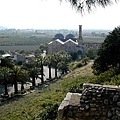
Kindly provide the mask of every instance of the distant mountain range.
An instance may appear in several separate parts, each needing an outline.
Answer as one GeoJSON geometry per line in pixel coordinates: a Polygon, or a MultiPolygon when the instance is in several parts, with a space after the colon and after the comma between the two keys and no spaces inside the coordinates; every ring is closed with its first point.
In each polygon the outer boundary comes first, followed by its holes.
{"type": "Polygon", "coordinates": [[[0,26],[0,30],[8,29],[6,27],[0,26]]]}

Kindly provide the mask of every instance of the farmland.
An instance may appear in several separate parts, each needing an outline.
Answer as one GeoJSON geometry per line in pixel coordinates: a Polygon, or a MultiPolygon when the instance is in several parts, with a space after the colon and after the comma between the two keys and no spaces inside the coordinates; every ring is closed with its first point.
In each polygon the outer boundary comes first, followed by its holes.
{"type": "MultiPolygon", "coordinates": [[[[71,31],[67,30],[40,30],[39,32],[34,30],[3,30],[1,31],[0,32],[0,50],[11,51],[19,50],[32,51],[38,49],[41,44],[46,44],[51,41],[55,34],[60,33],[61,33],[65,36],[67,34],[71,32],[71,31]]],[[[100,43],[104,41],[105,37],[101,37],[100,35],[94,36],[89,34],[88,36],[86,32],[85,36],[83,33],[83,38],[84,42],[95,42],[100,43]]],[[[72,31],[72,33],[73,34],[77,37],[78,37],[78,32],[76,35],[76,31],[72,31]]]]}
{"type": "Polygon", "coordinates": [[[23,50],[28,51],[36,51],[34,50],[39,49],[40,45],[19,45],[9,46],[5,45],[7,46],[0,46],[0,50],[7,51],[15,51],[19,50],[19,51],[23,50]]]}

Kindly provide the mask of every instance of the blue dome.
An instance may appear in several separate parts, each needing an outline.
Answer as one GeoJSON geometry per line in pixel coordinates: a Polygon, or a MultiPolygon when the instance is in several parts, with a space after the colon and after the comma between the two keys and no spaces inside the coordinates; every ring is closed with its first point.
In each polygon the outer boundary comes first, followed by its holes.
{"type": "Polygon", "coordinates": [[[64,36],[61,34],[56,34],[54,37],[54,38],[59,39],[64,39],[64,36]]]}
{"type": "Polygon", "coordinates": [[[72,39],[76,37],[72,34],[68,34],[68,36],[67,34],[65,38],[68,39],[72,39]]]}

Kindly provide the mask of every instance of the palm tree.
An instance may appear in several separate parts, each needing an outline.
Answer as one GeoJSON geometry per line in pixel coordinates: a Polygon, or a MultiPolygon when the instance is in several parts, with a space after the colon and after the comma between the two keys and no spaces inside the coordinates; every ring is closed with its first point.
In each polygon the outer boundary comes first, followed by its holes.
{"type": "Polygon", "coordinates": [[[22,72],[21,71],[22,76],[20,81],[19,81],[21,84],[21,91],[24,90],[24,84],[27,82],[31,82],[29,78],[28,69],[26,66],[22,66],[21,68],[22,72]]]}
{"type": "Polygon", "coordinates": [[[37,68],[39,68],[39,70],[41,77],[41,83],[44,83],[44,68],[43,67],[45,63],[45,58],[44,57],[40,55],[40,56],[37,57],[37,68]]]}
{"type": "Polygon", "coordinates": [[[35,87],[36,85],[36,79],[39,77],[38,74],[39,76],[37,67],[34,66],[28,70],[29,77],[32,79],[32,86],[35,87]]]}
{"type": "Polygon", "coordinates": [[[62,60],[58,63],[58,67],[62,72],[62,74],[67,73],[68,68],[68,64],[71,60],[71,56],[69,55],[64,51],[60,51],[59,54],[60,60],[62,60]]]}
{"type": "Polygon", "coordinates": [[[7,67],[12,68],[14,65],[13,61],[12,60],[12,59],[5,57],[7,58],[1,58],[1,61],[0,66],[3,67],[7,67]]]}
{"type": "Polygon", "coordinates": [[[0,69],[0,76],[1,84],[4,84],[5,95],[8,95],[8,91],[7,87],[9,79],[9,75],[11,74],[9,74],[10,70],[8,67],[3,67],[1,68],[0,69]]]}
{"type": "Polygon", "coordinates": [[[52,61],[52,56],[51,55],[47,55],[45,58],[45,64],[48,65],[49,73],[49,79],[51,79],[52,78],[51,73],[52,61]]]}
{"type": "Polygon", "coordinates": [[[17,82],[19,82],[23,76],[23,74],[20,67],[15,66],[11,69],[10,73],[10,77],[13,82],[14,86],[14,87],[15,92],[13,93],[18,94],[18,86],[17,82]]]}
{"type": "Polygon", "coordinates": [[[55,69],[55,78],[57,78],[57,74],[58,64],[60,61],[60,57],[59,53],[54,53],[52,56],[52,65],[55,69]]]}
{"type": "Polygon", "coordinates": [[[63,71],[62,72],[62,75],[66,73],[67,73],[68,69],[68,64],[66,62],[62,61],[60,62],[59,62],[58,66],[59,70],[63,71]]]}

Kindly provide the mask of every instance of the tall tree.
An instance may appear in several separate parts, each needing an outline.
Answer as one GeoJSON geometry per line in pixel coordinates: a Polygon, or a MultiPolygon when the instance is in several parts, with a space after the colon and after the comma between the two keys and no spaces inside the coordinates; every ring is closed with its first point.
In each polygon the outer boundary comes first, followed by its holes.
{"type": "Polygon", "coordinates": [[[0,66],[3,67],[7,67],[12,68],[14,65],[13,61],[11,61],[13,60],[8,57],[4,57],[6,58],[1,58],[1,61],[0,66]]]}
{"type": "Polygon", "coordinates": [[[28,82],[31,82],[29,78],[28,71],[25,69],[21,69],[21,79],[19,79],[19,81],[21,84],[21,91],[24,90],[24,84],[28,82]]]}
{"type": "Polygon", "coordinates": [[[32,66],[34,67],[30,68],[28,74],[29,72],[29,76],[32,80],[32,86],[35,87],[36,85],[36,79],[39,78],[39,72],[36,66],[32,66]]]}
{"type": "Polygon", "coordinates": [[[69,55],[64,51],[60,51],[59,54],[59,56],[60,60],[58,64],[58,68],[62,71],[62,74],[67,73],[68,68],[68,64],[71,60],[71,56],[69,55]]]}
{"type": "Polygon", "coordinates": [[[44,66],[45,60],[44,56],[41,56],[41,55],[37,57],[37,63],[36,61],[37,67],[38,69],[39,67],[39,71],[41,76],[41,83],[44,83],[44,66]]]}
{"type": "Polygon", "coordinates": [[[110,68],[115,67],[119,64],[120,64],[120,27],[115,28],[112,32],[109,33],[109,34],[106,38],[98,51],[97,56],[95,60],[92,68],[93,68],[94,75],[95,74],[99,74],[110,69],[110,68]]]}
{"type": "Polygon", "coordinates": [[[45,65],[48,65],[49,73],[49,79],[51,79],[52,78],[51,73],[52,61],[52,56],[51,55],[47,55],[45,58],[45,65]]]}
{"type": "Polygon", "coordinates": [[[23,75],[23,74],[20,67],[15,66],[11,69],[10,74],[10,78],[13,82],[14,86],[14,90],[15,92],[13,93],[18,94],[18,81],[20,81],[23,75]]]}
{"type": "Polygon", "coordinates": [[[55,78],[59,77],[58,76],[57,74],[58,66],[59,61],[60,63],[60,58],[59,53],[54,53],[52,56],[52,65],[55,69],[55,78]]]}
{"type": "Polygon", "coordinates": [[[8,95],[8,91],[7,87],[9,79],[10,73],[9,74],[10,70],[8,67],[3,67],[1,68],[0,69],[0,83],[3,84],[4,84],[5,95],[8,95]]]}

